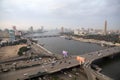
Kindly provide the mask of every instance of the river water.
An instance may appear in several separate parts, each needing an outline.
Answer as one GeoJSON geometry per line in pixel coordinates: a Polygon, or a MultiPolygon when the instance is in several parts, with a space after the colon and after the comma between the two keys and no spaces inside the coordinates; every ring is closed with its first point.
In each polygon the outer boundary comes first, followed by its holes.
{"type": "Polygon", "coordinates": [[[101,64],[97,64],[100,65],[98,66],[102,68],[101,74],[102,73],[114,79],[115,80],[120,80],[120,55],[118,55],[112,58],[113,59],[109,58],[107,60],[103,60],[101,64]]]}
{"type": "MultiPolygon", "coordinates": [[[[63,37],[49,37],[47,38],[37,38],[38,42],[38,44],[45,44],[44,47],[50,51],[57,54],[62,54],[63,49],[64,50],[68,51],[68,55],[79,55],[95,51],[103,49],[105,49],[105,47],[103,47],[97,44],[89,43],[82,42],[73,40],[68,40],[63,37]]],[[[105,65],[100,66],[102,69],[102,73],[110,77],[115,79],[116,80],[120,80],[120,69],[119,71],[120,63],[120,59],[116,61],[112,61],[112,63],[110,60],[109,64],[107,63],[105,63],[105,65]]],[[[53,35],[57,33],[55,32],[51,31],[53,32],[40,33],[32,34],[32,36],[45,35],[53,35]]]]}
{"type": "Polygon", "coordinates": [[[38,43],[45,44],[44,47],[48,49],[49,50],[54,53],[61,54],[63,50],[69,51],[68,52],[68,54],[71,55],[78,55],[87,53],[102,49],[104,49],[104,48],[96,44],[86,43],[81,42],[73,40],[68,40],[63,37],[53,37],[49,38],[40,38],[38,39],[38,43]]]}

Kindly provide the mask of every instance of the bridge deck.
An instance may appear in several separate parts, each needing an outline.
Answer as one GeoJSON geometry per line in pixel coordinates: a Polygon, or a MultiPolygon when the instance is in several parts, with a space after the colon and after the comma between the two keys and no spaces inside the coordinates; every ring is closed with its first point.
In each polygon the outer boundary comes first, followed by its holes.
{"type": "Polygon", "coordinates": [[[89,64],[90,63],[95,60],[108,56],[113,55],[117,53],[120,53],[120,47],[114,47],[106,49],[93,52],[86,54],[80,55],[86,58],[88,62],[89,60],[89,64]]]}
{"type": "Polygon", "coordinates": [[[25,36],[28,38],[41,38],[54,37],[59,37],[61,35],[43,35],[41,36],[25,36]]]}

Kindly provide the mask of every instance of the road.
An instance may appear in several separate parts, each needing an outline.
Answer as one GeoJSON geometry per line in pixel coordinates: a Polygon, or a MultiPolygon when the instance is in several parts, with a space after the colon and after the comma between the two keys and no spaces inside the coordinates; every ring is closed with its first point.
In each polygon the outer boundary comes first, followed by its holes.
{"type": "Polygon", "coordinates": [[[120,53],[120,47],[114,47],[110,48],[98,51],[93,52],[86,54],[80,55],[86,58],[87,60],[86,64],[87,62],[91,63],[95,60],[100,59],[104,57],[105,57],[119,53],[120,53]]]}
{"type": "MultiPolygon", "coordinates": [[[[79,66],[79,62],[77,61],[75,56],[73,57],[71,57],[58,60],[55,62],[53,63],[55,64],[52,63],[40,66],[28,68],[24,69],[11,72],[5,73],[0,74],[0,80],[13,80],[26,78],[30,76],[30,75],[34,75],[38,73],[39,72],[43,72],[52,73],[60,71],[64,69],[66,69],[77,66],[78,64],[79,66]]],[[[85,64],[88,64],[84,67],[89,67],[89,66],[93,61],[101,58],[104,57],[111,55],[113,55],[117,53],[120,53],[120,47],[115,47],[107,49],[94,52],[88,53],[89,54],[80,55],[86,58],[85,64]]]]}
{"type": "Polygon", "coordinates": [[[59,71],[63,69],[69,68],[75,66],[79,64],[78,61],[76,61],[75,57],[71,57],[73,58],[68,58],[61,60],[59,60],[56,62],[55,63],[53,67],[52,64],[42,65],[43,66],[32,67],[24,69],[14,71],[6,73],[1,73],[0,76],[0,80],[10,80],[23,79],[29,77],[31,75],[37,74],[38,72],[42,72],[53,73],[59,71]],[[24,74],[28,74],[29,75],[24,75],[24,74]],[[61,62],[62,61],[62,64],[61,62]],[[72,63],[69,63],[70,62],[72,63]]]}

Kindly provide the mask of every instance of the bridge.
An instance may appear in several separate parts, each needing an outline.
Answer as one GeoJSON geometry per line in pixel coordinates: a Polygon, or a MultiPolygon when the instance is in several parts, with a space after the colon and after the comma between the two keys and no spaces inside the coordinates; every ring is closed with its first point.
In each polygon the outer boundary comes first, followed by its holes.
{"type": "MultiPolygon", "coordinates": [[[[71,56],[73,57],[70,57],[62,59],[55,61],[55,62],[53,67],[52,63],[46,64],[45,66],[45,64],[40,66],[32,67],[24,69],[11,72],[5,73],[0,74],[0,80],[6,80],[11,79],[9,80],[24,79],[29,79],[35,77],[42,76],[46,74],[49,74],[57,72],[62,70],[71,68],[77,66],[79,66],[80,65],[78,61],[76,60],[76,56],[71,56]],[[23,74],[27,74],[26,76],[23,74]]],[[[87,75],[88,80],[110,80],[112,79],[100,73],[95,71],[92,69],[91,68],[91,63],[96,60],[99,59],[104,58],[102,57],[112,56],[112,55],[120,53],[120,47],[114,47],[110,48],[98,51],[93,52],[86,54],[80,55],[85,58],[86,58],[86,60],[84,64],[80,66],[83,66],[83,68],[87,75]]]]}
{"type": "Polygon", "coordinates": [[[104,57],[111,56],[115,54],[120,53],[120,47],[114,47],[106,49],[93,52],[86,54],[81,55],[81,56],[86,57],[87,60],[86,63],[89,62],[90,64],[94,61],[98,59],[100,59],[104,57]]]}
{"type": "Polygon", "coordinates": [[[39,36],[41,35],[37,36],[25,36],[28,38],[41,38],[54,37],[59,37],[61,35],[45,35],[39,36]]]}
{"type": "Polygon", "coordinates": [[[112,80],[112,79],[100,73],[95,71],[92,69],[91,68],[91,64],[92,62],[105,57],[114,56],[116,54],[120,53],[120,47],[114,47],[110,48],[102,50],[97,51],[82,55],[81,56],[85,57],[87,59],[84,65],[84,67],[83,67],[86,72],[88,76],[88,80],[96,80],[96,78],[102,80],[112,80]],[[94,74],[94,77],[90,77],[90,75],[93,76],[94,74]],[[95,76],[96,76],[96,77],[95,78],[95,76]]]}

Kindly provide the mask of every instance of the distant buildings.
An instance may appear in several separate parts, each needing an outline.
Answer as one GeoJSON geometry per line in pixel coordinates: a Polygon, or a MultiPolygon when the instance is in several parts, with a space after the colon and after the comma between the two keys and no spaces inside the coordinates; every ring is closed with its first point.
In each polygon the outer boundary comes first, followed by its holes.
{"type": "Polygon", "coordinates": [[[15,25],[14,27],[13,25],[13,29],[16,37],[20,37],[22,34],[22,32],[17,30],[15,25]]]}
{"type": "Polygon", "coordinates": [[[85,29],[83,28],[74,30],[74,34],[77,35],[99,35],[97,34],[101,35],[105,35],[114,33],[114,34],[118,33],[119,35],[119,33],[118,29],[116,33],[116,31],[108,31],[107,28],[107,21],[105,19],[104,28],[103,30],[99,29],[91,29],[93,28],[85,29]]]}
{"type": "Polygon", "coordinates": [[[30,28],[29,27],[27,32],[30,33],[37,33],[35,32],[40,33],[44,32],[44,26],[42,26],[38,29],[35,30],[35,28],[34,30],[32,25],[30,28]]]}
{"type": "Polygon", "coordinates": [[[74,29],[74,34],[77,35],[86,35],[87,33],[87,31],[83,29],[76,29],[75,31],[74,29]]]}
{"type": "Polygon", "coordinates": [[[37,31],[33,31],[36,32],[40,33],[44,32],[44,26],[41,26],[41,28],[36,30],[37,31]]]}
{"type": "Polygon", "coordinates": [[[96,29],[90,28],[86,29],[82,28],[80,29],[78,29],[74,30],[74,35],[79,35],[83,36],[88,35],[99,35],[97,34],[102,35],[103,34],[101,29],[96,29]]]}
{"type": "Polygon", "coordinates": [[[13,41],[20,38],[20,37],[22,33],[22,32],[17,30],[15,25],[14,27],[13,25],[13,29],[11,30],[7,29],[3,30],[0,30],[0,39],[2,40],[9,41],[13,41]]]}
{"type": "Polygon", "coordinates": [[[67,28],[61,27],[60,32],[63,33],[69,34],[73,34],[73,30],[71,28],[67,28]]]}

